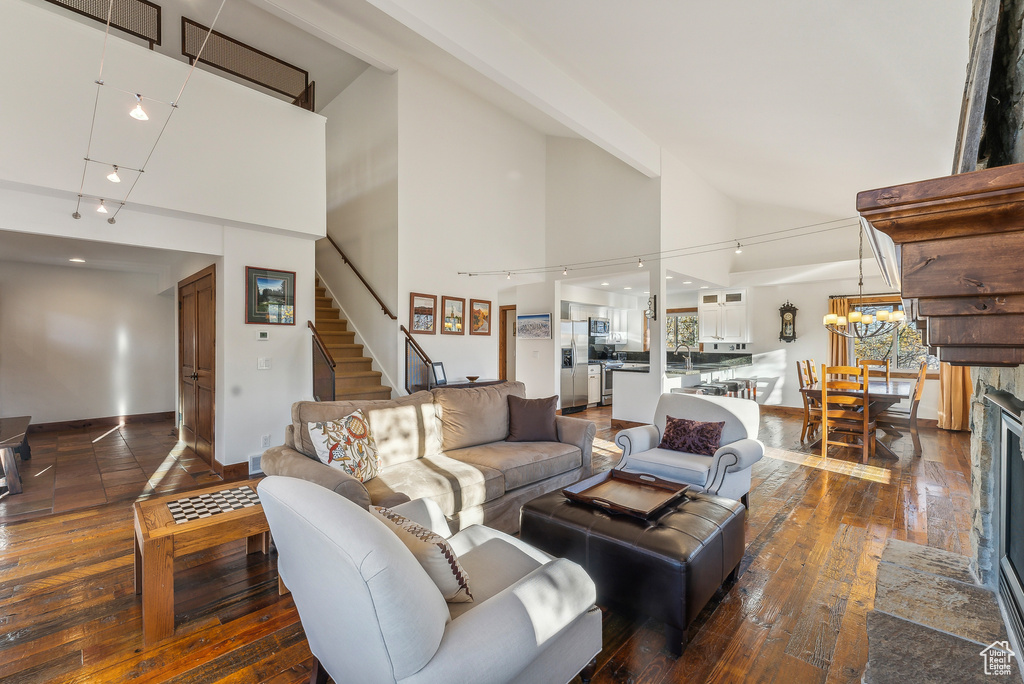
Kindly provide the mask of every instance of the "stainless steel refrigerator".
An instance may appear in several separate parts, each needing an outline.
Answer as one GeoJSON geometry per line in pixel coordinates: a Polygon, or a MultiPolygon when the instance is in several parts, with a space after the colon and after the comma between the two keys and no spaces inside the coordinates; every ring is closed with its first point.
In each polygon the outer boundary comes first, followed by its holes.
{"type": "MultiPolygon", "coordinates": [[[[588,390],[589,334],[588,323],[585,317],[580,317],[580,320],[562,319],[560,324],[561,336],[561,371],[560,394],[561,407],[564,413],[585,409],[588,402],[588,390]]],[[[570,310],[570,316],[575,317],[574,313],[570,310]]]]}

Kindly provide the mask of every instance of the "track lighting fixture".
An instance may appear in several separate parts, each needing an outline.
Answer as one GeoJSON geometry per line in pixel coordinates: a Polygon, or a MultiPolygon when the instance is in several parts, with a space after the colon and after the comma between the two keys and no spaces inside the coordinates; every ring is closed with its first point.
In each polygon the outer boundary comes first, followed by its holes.
{"type": "Polygon", "coordinates": [[[638,268],[643,268],[643,263],[642,258],[639,258],[638,256],[638,268]]]}
{"type": "Polygon", "coordinates": [[[738,254],[742,253],[742,249],[741,244],[737,241],[736,246],[735,253],[738,254]]]}
{"type": "Polygon", "coordinates": [[[563,268],[563,275],[567,275],[567,266],[563,268]]]}
{"type": "Polygon", "coordinates": [[[76,219],[81,219],[81,214],[77,211],[76,211],[72,213],[72,218],[78,220],[76,219]]]}
{"type": "Polygon", "coordinates": [[[101,199],[98,207],[96,211],[103,214],[109,213],[106,207],[103,199],[101,199]]]}
{"type": "Polygon", "coordinates": [[[511,280],[511,272],[508,272],[507,275],[507,280],[511,280]]]}
{"type": "Polygon", "coordinates": [[[118,174],[118,166],[113,164],[113,171],[105,177],[111,182],[120,184],[121,180],[118,174]]]}
{"type": "Polygon", "coordinates": [[[131,110],[130,115],[134,118],[141,121],[147,121],[149,118],[145,111],[141,107],[142,96],[140,94],[136,94],[135,96],[137,103],[135,108],[131,110]]]}
{"type": "Polygon", "coordinates": [[[116,222],[115,218],[113,216],[107,219],[108,224],[114,225],[116,222]]]}

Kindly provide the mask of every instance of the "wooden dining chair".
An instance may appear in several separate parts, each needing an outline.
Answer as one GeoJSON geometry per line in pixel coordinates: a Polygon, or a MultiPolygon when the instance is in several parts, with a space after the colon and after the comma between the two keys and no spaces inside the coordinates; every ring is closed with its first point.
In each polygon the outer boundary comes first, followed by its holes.
{"type": "Polygon", "coordinates": [[[879,378],[883,373],[887,384],[891,382],[890,359],[879,360],[861,359],[858,364],[865,367],[872,374],[879,378]]]}
{"type": "Polygon", "coordinates": [[[868,456],[874,456],[875,447],[874,435],[877,425],[869,410],[870,400],[868,385],[868,375],[863,367],[841,366],[829,366],[822,364],[820,385],[822,394],[821,408],[822,412],[821,424],[822,430],[822,457],[826,459],[829,446],[854,447],[855,443],[832,439],[832,435],[847,437],[859,437],[862,454],[861,463],[867,463],[868,456]],[[852,392],[847,394],[837,392],[852,392]]]}
{"type": "MultiPolygon", "coordinates": [[[[816,432],[821,422],[820,403],[801,392],[804,408],[804,420],[801,435],[801,443],[816,432]]],[[[799,387],[802,389],[813,384],[814,360],[797,360],[797,368],[799,387]]]]}
{"type": "Polygon", "coordinates": [[[913,439],[915,456],[921,456],[922,450],[918,429],[918,410],[923,392],[927,371],[927,362],[922,362],[919,371],[909,408],[903,409],[891,407],[877,416],[878,427],[896,430],[903,429],[909,430],[913,439]]]}

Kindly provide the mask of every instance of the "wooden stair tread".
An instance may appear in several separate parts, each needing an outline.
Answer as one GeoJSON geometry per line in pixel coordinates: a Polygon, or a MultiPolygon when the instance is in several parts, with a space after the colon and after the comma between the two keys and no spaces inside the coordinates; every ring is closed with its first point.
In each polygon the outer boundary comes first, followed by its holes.
{"type": "Polygon", "coordinates": [[[382,384],[383,373],[372,369],[373,360],[365,355],[364,345],[355,343],[355,332],[348,330],[348,320],[341,317],[341,312],[317,276],[316,283],[314,321],[317,331],[324,345],[335,361],[334,375],[335,385],[334,389],[335,399],[387,399],[392,397],[392,390],[389,386],[382,384]]]}
{"type": "Polygon", "coordinates": [[[341,379],[364,378],[378,378],[382,377],[382,371],[365,370],[351,371],[347,370],[344,372],[336,372],[335,376],[336,380],[341,379]]]}

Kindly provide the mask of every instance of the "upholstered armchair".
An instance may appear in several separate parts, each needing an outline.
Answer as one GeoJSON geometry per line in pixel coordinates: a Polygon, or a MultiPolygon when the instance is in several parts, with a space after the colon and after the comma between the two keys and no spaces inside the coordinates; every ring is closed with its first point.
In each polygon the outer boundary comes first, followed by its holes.
{"type": "Polygon", "coordinates": [[[600,610],[595,607],[596,587],[584,570],[573,562],[554,558],[508,535],[476,524],[452,535],[437,503],[421,498],[390,509],[447,539],[467,577],[474,600],[447,604],[440,590],[408,547],[379,518],[335,492],[304,480],[271,476],[259,483],[258,492],[279,553],[278,569],[282,580],[292,594],[315,661],[312,681],[327,682],[328,673],[336,683],[477,683],[531,682],[565,684],[586,667],[588,676],[602,642],[600,610]]]}
{"type": "Polygon", "coordinates": [[[752,465],[764,456],[764,445],[756,439],[759,425],[759,405],[752,400],[733,398],[672,393],[660,397],[652,424],[623,430],[616,435],[615,442],[624,451],[616,467],[628,472],[649,474],[673,481],[687,483],[709,493],[740,501],[749,508],[749,495],[752,465]],[[659,448],[668,416],[704,422],[724,422],[720,446],[712,457],[659,448]]]}

